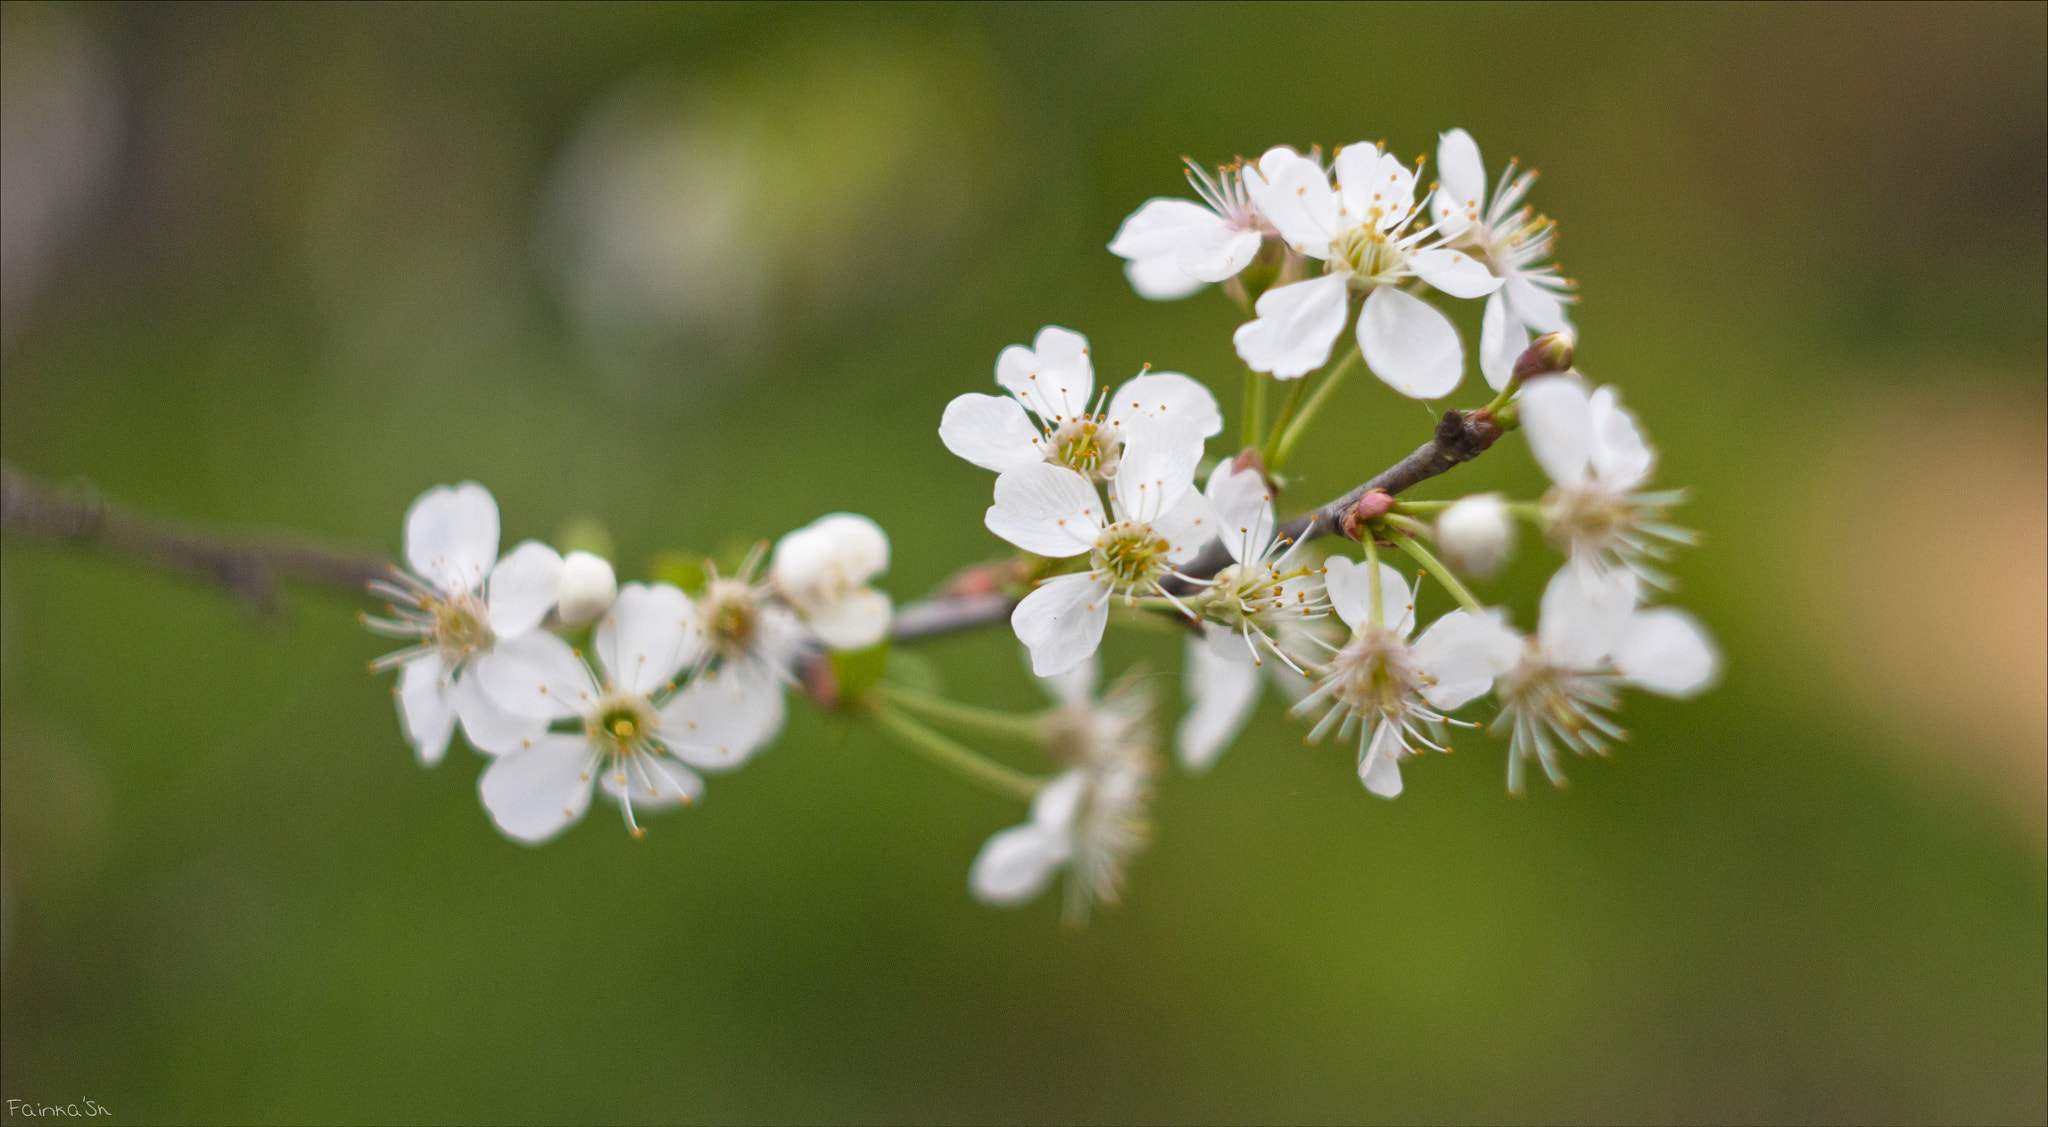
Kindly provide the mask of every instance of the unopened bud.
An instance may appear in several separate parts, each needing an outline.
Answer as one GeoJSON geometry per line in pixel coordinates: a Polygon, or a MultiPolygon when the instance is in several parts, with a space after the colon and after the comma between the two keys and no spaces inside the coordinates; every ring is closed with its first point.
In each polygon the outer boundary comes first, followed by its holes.
{"type": "Polygon", "coordinates": [[[1514,522],[1501,495],[1492,493],[1470,495],[1454,503],[1438,517],[1436,532],[1438,546],[1451,564],[1461,572],[1483,578],[1494,575],[1512,551],[1515,532],[1514,522]]]}
{"type": "Polygon", "coordinates": [[[558,585],[557,615],[563,623],[578,624],[594,621],[608,609],[617,595],[617,584],[614,569],[607,560],[589,551],[571,551],[564,559],[558,585]]]}
{"type": "Polygon", "coordinates": [[[1352,540],[1361,540],[1361,526],[1386,514],[1393,506],[1393,497],[1384,490],[1375,489],[1364,493],[1344,515],[1341,523],[1343,533],[1352,540]]]}
{"type": "Polygon", "coordinates": [[[1514,365],[1512,379],[1517,382],[1571,370],[1574,360],[1574,339],[1571,333],[1562,331],[1546,334],[1535,339],[1521,354],[1514,365]]]}

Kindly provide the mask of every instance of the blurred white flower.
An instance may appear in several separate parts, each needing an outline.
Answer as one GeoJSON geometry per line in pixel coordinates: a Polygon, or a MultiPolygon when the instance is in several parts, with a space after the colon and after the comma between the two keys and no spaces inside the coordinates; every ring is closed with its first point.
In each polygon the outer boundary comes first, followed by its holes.
{"type": "Polygon", "coordinates": [[[1065,466],[1098,482],[1114,478],[1129,443],[1146,430],[1177,419],[1205,438],[1220,432],[1224,423],[1209,389],[1179,372],[1143,373],[1121,385],[1106,403],[1098,404],[1087,340],[1079,333],[1049,325],[1039,331],[1031,348],[1012,344],[999,354],[995,378],[1009,396],[966,393],[950,401],[938,432],[948,449],[969,462],[1000,473],[1039,461],[1065,466]]]}
{"type": "Polygon", "coordinates": [[[1616,567],[1627,568],[1655,587],[1668,588],[1671,581],[1654,563],[1668,557],[1672,545],[1695,544],[1696,534],[1665,521],[1666,511],[1684,498],[1683,491],[1636,492],[1654,468],[1654,456],[1613,386],[1605,386],[1590,393],[1574,376],[1551,376],[1530,381],[1519,393],[1520,420],[1533,455],[1556,485],[1542,500],[1541,513],[1547,537],[1568,553],[1590,582],[1594,572],[1616,567]]]}
{"type": "Polygon", "coordinates": [[[1493,576],[1511,553],[1514,545],[1515,525],[1504,499],[1499,493],[1472,494],[1455,502],[1439,515],[1436,526],[1436,540],[1447,561],[1465,573],[1484,578],[1493,576]]]}
{"type": "Polygon", "coordinates": [[[1333,607],[1354,633],[1317,673],[1318,685],[1294,707],[1297,714],[1324,710],[1308,738],[1312,743],[1333,732],[1342,739],[1356,729],[1359,740],[1358,773],[1368,791],[1385,798],[1397,797],[1402,789],[1399,761],[1424,749],[1447,751],[1439,742],[1445,714],[1486,693],[1496,677],[1514,665],[1519,649],[1517,637],[1494,614],[1476,615],[1460,609],[1442,616],[1411,645],[1407,640],[1415,622],[1414,606],[1404,579],[1393,567],[1379,563],[1380,615],[1372,615],[1370,566],[1339,557],[1327,561],[1325,578],[1333,607]],[[1436,738],[1422,734],[1427,727],[1436,738]]]}
{"type": "Polygon", "coordinates": [[[1115,594],[1172,597],[1161,584],[1178,564],[1190,559],[1214,533],[1214,520],[1205,497],[1193,488],[1193,473],[1203,450],[1200,435],[1184,423],[1169,421],[1129,448],[1111,487],[1114,520],[1104,520],[1100,495],[1086,478],[1067,467],[1035,462],[1005,472],[998,478],[984,522],[992,532],[1027,552],[1054,558],[1088,554],[1088,570],[1049,578],[1020,602],[1010,618],[1016,634],[1031,651],[1034,671],[1044,677],[1068,671],[1095,653],[1106,625],[1110,601],[1115,594]]]}
{"type": "Polygon", "coordinates": [[[405,554],[410,571],[395,572],[392,582],[373,583],[372,590],[390,600],[387,617],[362,616],[363,623],[374,632],[418,642],[372,662],[372,669],[400,668],[396,695],[406,734],[422,764],[439,763],[459,718],[470,742],[480,750],[498,753],[526,738],[530,726],[507,714],[477,687],[478,672],[501,659],[500,645],[533,632],[556,603],[562,561],[552,547],[527,540],[498,560],[499,512],[490,491],[472,482],[430,489],[413,502],[405,518],[405,554]]]}
{"type": "Polygon", "coordinates": [[[531,844],[542,843],[578,820],[587,810],[594,784],[618,804],[630,832],[640,835],[634,809],[659,810],[694,801],[703,794],[703,781],[690,767],[720,769],[736,766],[772,739],[781,722],[780,684],[764,690],[740,677],[703,673],[678,693],[672,680],[699,652],[691,600],[674,586],[627,584],[591,638],[602,676],[595,676],[580,654],[552,634],[537,630],[500,647],[501,659],[481,671],[485,688],[496,701],[542,724],[571,719],[581,722],[580,734],[537,729],[493,761],[479,780],[479,794],[494,823],[510,838],[531,844]],[[656,697],[674,693],[657,707],[656,697]]]}
{"type": "Polygon", "coordinates": [[[761,723],[771,734],[780,727],[784,714],[783,687],[794,682],[794,662],[806,645],[807,633],[794,611],[776,600],[773,584],[752,581],[759,555],[752,555],[732,578],[719,576],[714,569],[703,594],[693,603],[691,628],[701,643],[696,662],[698,673],[714,672],[745,685],[754,707],[764,710],[761,723]]]}
{"type": "Polygon", "coordinates": [[[1455,389],[1463,373],[1463,350],[1455,328],[1443,313],[1398,286],[1414,276],[1454,298],[1484,297],[1500,287],[1502,281],[1464,253],[1444,247],[1435,226],[1409,230],[1417,211],[1414,172],[1375,145],[1361,143],[1338,150],[1329,174],[1316,161],[1282,146],[1270,150],[1244,176],[1244,186],[1263,214],[1294,250],[1327,263],[1325,275],[1267,290],[1256,303],[1257,318],[1239,327],[1234,338],[1240,356],[1254,369],[1284,379],[1298,378],[1322,366],[1345,326],[1353,291],[1365,294],[1355,332],[1367,366],[1392,388],[1414,398],[1436,399],[1455,389]]]}
{"type": "Polygon", "coordinates": [[[1127,261],[1125,272],[1138,295],[1153,300],[1175,300],[1236,275],[1257,257],[1265,234],[1273,233],[1244,189],[1240,163],[1220,168],[1214,178],[1189,159],[1186,177],[1203,203],[1164,197],[1151,199],[1126,218],[1107,249],[1127,261]]]}
{"type": "Polygon", "coordinates": [[[1669,606],[1638,610],[1639,580],[1633,572],[1619,569],[1591,572],[1567,564],[1552,577],[1543,596],[1537,635],[1521,642],[1519,660],[1499,679],[1498,692],[1502,707],[1492,729],[1509,731],[1508,789],[1520,794],[1525,761],[1536,760],[1554,784],[1563,785],[1559,747],[1581,754],[1607,754],[1610,742],[1625,738],[1625,732],[1604,714],[1618,705],[1617,687],[1628,683],[1667,696],[1686,698],[1707,690],[1718,675],[1720,655],[1704,629],[1686,613],[1669,606]]]}
{"type": "Polygon", "coordinates": [[[891,548],[885,532],[871,519],[855,514],[833,513],[784,536],[774,548],[769,575],[782,595],[828,647],[841,650],[860,650],[878,643],[888,633],[892,606],[889,596],[868,585],[868,581],[888,568],[891,548]]]}
{"type": "Polygon", "coordinates": [[[1555,264],[1545,263],[1555,240],[1555,223],[1518,204],[1537,178],[1533,171],[1516,177],[1516,162],[1510,161],[1488,199],[1484,165],[1475,141],[1461,128],[1441,134],[1438,152],[1439,186],[1431,198],[1432,212],[1448,246],[1469,251],[1503,282],[1489,297],[1482,320],[1480,349],[1481,371],[1495,390],[1505,388],[1517,359],[1530,343],[1531,333],[1570,332],[1563,305],[1571,300],[1572,283],[1561,276],[1555,264]]]}
{"type": "Polygon", "coordinates": [[[576,550],[564,557],[558,586],[557,615],[563,623],[577,625],[594,621],[613,603],[618,591],[615,572],[609,561],[591,552],[576,550]]]}
{"type": "Polygon", "coordinates": [[[1127,678],[1100,702],[1093,700],[1100,667],[1091,656],[1062,676],[1042,680],[1061,707],[1046,720],[1048,751],[1066,770],[1046,784],[1033,800],[1029,822],[997,833],[987,841],[970,868],[970,888],[978,900],[994,905],[1017,906],[1035,899],[1062,868],[1067,872],[1063,916],[1070,923],[1084,923],[1093,904],[1114,904],[1120,896],[1126,864],[1149,840],[1146,813],[1155,769],[1150,697],[1137,679],[1127,678]]]}

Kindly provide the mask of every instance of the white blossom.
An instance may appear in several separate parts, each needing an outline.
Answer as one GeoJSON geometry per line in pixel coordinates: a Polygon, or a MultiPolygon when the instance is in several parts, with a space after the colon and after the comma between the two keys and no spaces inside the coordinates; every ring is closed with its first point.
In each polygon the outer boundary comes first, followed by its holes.
{"type": "Polygon", "coordinates": [[[1705,691],[1718,675],[1719,655],[1706,631],[1685,612],[1669,607],[1638,609],[1639,580],[1633,572],[1618,569],[1592,572],[1568,565],[1552,576],[1542,599],[1537,636],[1521,642],[1519,660],[1497,683],[1502,709],[1492,727],[1510,732],[1508,787],[1513,794],[1521,792],[1524,762],[1534,759],[1556,785],[1564,782],[1558,749],[1603,756],[1626,733],[1605,714],[1617,707],[1619,686],[1632,685],[1680,699],[1705,691]]]}
{"type": "Polygon", "coordinates": [[[618,588],[615,572],[610,562],[592,552],[576,550],[564,557],[558,586],[557,617],[565,624],[578,625],[594,621],[608,608],[616,597],[618,588]]]}
{"type": "Polygon", "coordinates": [[[1187,178],[1202,202],[1160,197],[1151,199],[1126,218],[1107,249],[1127,260],[1125,271],[1136,293],[1149,300],[1175,300],[1238,274],[1258,256],[1264,236],[1272,232],[1245,191],[1241,164],[1219,168],[1215,178],[1189,160],[1187,178]]]}
{"type": "Polygon", "coordinates": [[[1359,739],[1358,773],[1368,791],[1388,799],[1402,793],[1399,761],[1424,749],[1448,750],[1423,730],[1438,733],[1447,713],[1486,693],[1496,677],[1514,665],[1518,640],[1496,615],[1456,610],[1443,615],[1411,645],[1407,638],[1415,623],[1414,605],[1402,575],[1388,564],[1379,564],[1380,609],[1373,614],[1370,566],[1339,557],[1327,560],[1325,580],[1333,607],[1354,633],[1317,673],[1318,686],[1295,706],[1296,714],[1324,710],[1309,737],[1312,743],[1333,732],[1341,739],[1356,731],[1359,739]]]}
{"type": "Polygon", "coordinates": [[[827,646],[841,650],[860,650],[878,643],[888,632],[892,608],[890,597],[867,583],[889,567],[890,543],[884,531],[871,519],[855,514],[836,512],[784,536],[774,549],[769,572],[777,590],[827,646]]]}
{"type": "Polygon", "coordinates": [[[499,560],[500,521],[495,499],[482,485],[468,483],[431,488],[414,501],[405,518],[405,555],[409,570],[394,572],[393,581],[374,584],[372,589],[389,600],[387,617],[362,616],[364,624],[376,632],[417,642],[372,663],[372,669],[401,669],[395,693],[404,729],[422,765],[440,762],[459,719],[472,746],[497,753],[524,736],[528,726],[505,714],[477,686],[476,671],[497,660],[498,646],[533,631],[555,605],[562,560],[552,547],[525,540],[499,560]]]}
{"type": "Polygon", "coordinates": [[[1210,622],[1184,643],[1183,692],[1189,706],[1176,728],[1175,743],[1177,756],[1184,769],[1197,773],[1208,770],[1237,737],[1256,709],[1264,681],[1271,681],[1291,706],[1315,687],[1302,670],[1317,665],[1320,658],[1335,649],[1330,635],[1338,631],[1333,617],[1326,614],[1292,625],[1280,634],[1278,645],[1283,661],[1264,660],[1244,635],[1210,622]]]}
{"type": "Polygon", "coordinates": [[[1048,751],[1066,770],[1045,784],[1032,801],[1030,821],[991,836],[970,868],[970,890],[984,903],[1013,907],[1034,900],[1061,869],[1067,872],[1063,917],[1070,923],[1084,922],[1093,904],[1114,904],[1120,897],[1126,865],[1149,839],[1147,812],[1155,770],[1150,698],[1141,681],[1127,677],[1099,703],[1094,698],[1100,667],[1091,656],[1060,677],[1042,679],[1061,707],[1046,719],[1048,751]]]}
{"type": "Polygon", "coordinates": [[[1632,415],[1621,405],[1618,392],[1609,385],[1590,392],[1573,376],[1551,376],[1530,381],[1519,393],[1519,413],[1532,454],[1555,484],[1542,501],[1541,513],[1547,537],[1564,549],[1590,580],[1592,572],[1618,567],[1632,570],[1653,586],[1668,587],[1671,581],[1654,563],[1668,557],[1670,546],[1694,544],[1696,535],[1663,519],[1667,510],[1683,499],[1683,491],[1637,492],[1650,475],[1655,460],[1632,415]]]}
{"type": "Polygon", "coordinates": [[[1447,561],[1465,573],[1485,578],[1495,575],[1514,547],[1515,523],[1502,496],[1496,492],[1469,495],[1453,503],[1439,515],[1436,526],[1436,541],[1447,561]]]}
{"type": "Polygon", "coordinates": [[[1306,541],[1280,540],[1271,491],[1262,472],[1226,461],[1213,470],[1204,493],[1215,513],[1218,535],[1234,562],[1217,573],[1196,602],[1208,622],[1201,637],[1188,640],[1184,685],[1191,707],[1176,731],[1176,749],[1183,766],[1198,771],[1208,768],[1235,737],[1257,703],[1261,669],[1269,656],[1299,677],[1304,655],[1313,651],[1309,625],[1330,612],[1320,569],[1306,551],[1306,541]]]}
{"type": "Polygon", "coordinates": [[[1353,292],[1364,294],[1355,332],[1367,366],[1388,385],[1412,398],[1438,398],[1455,389],[1463,374],[1463,351],[1456,329],[1444,314],[1399,286],[1412,276],[1453,297],[1474,298],[1489,295],[1503,284],[1487,268],[1460,251],[1446,248],[1435,225],[1410,229],[1418,213],[1414,172],[1375,145],[1360,143],[1339,150],[1328,173],[1315,161],[1282,146],[1269,150],[1245,176],[1244,185],[1264,216],[1295,251],[1327,263],[1325,275],[1267,290],[1256,303],[1257,318],[1239,327],[1234,338],[1240,356],[1255,370],[1290,380],[1323,366],[1346,323],[1353,292]]]}
{"type": "Polygon", "coordinates": [[[582,818],[596,785],[618,804],[630,832],[640,836],[635,810],[662,810],[699,799],[705,784],[692,767],[715,770],[736,767],[772,739],[784,719],[781,686],[713,670],[702,671],[677,693],[673,679],[698,656],[702,643],[691,600],[674,586],[627,584],[591,637],[600,670],[596,676],[580,654],[551,633],[535,631],[500,647],[502,659],[481,672],[486,689],[509,708],[543,723],[575,719],[583,729],[575,734],[538,729],[493,761],[478,782],[481,800],[495,823],[508,837],[536,845],[582,818]]]}
{"type": "Polygon", "coordinates": [[[1205,497],[1193,488],[1193,473],[1201,454],[1201,436],[1181,422],[1163,423],[1145,444],[1133,444],[1111,486],[1113,519],[1105,520],[1096,488],[1075,470],[1038,461],[1005,472],[998,478],[984,522],[992,532],[1027,552],[1054,558],[1087,555],[1087,570],[1048,578],[1020,602],[1010,618],[1016,634],[1030,650],[1034,670],[1043,677],[1063,673],[1095,653],[1105,628],[1112,596],[1156,595],[1172,599],[1162,583],[1213,535],[1214,520],[1205,497]]]}
{"type": "Polygon", "coordinates": [[[1482,373],[1495,391],[1505,388],[1517,359],[1530,343],[1531,333],[1570,332],[1563,305],[1571,300],[1572,283],[1560,275],[1556,266],[1546,262],[1555,240],[1555,223],[1524,206],[1517,207],[1537,177],[1533,171],[1516,176],[1517,164],[1511,160],[1488,199],[1484,165],[1477,144],[1463,128],[1441,134],[1438,152],[1439,185],[1431,199],[1433,216],[1448,246],[1468,251],[1503,282],[1488,298],[1482,320],[1480,351],[1482,373]]]}
{"type": "Polygon", "coordinates": [[[1212,392],[1186,375],[1172,372],[1143,373],[1122,384],[1105,402],[1098,402],[1087,340],[1079,333],[1051,325],[1039,331],[1031,348],[1011,344],[998,357],[995,380],[1009,395],[962,394],[949,402],[938,432],[947,448],[969,462],[1000,473],[1040,461],[1065,466],[1100,482],[1114,477],[1130,442],[1147,429],[1176,422],[1192,427],[1203,439],[1221,431],[1223,423],[1212,392]]]}

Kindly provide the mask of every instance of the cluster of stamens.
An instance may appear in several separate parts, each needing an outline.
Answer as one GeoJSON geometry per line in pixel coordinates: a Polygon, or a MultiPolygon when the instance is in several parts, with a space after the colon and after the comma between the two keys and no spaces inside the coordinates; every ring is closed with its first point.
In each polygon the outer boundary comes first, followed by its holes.
{"type": "Polygon", "coordinates": [[[1097,538],[1091,557],[1091,569],[1111,580],[1112,590],[1122,588],[1128,593],[1156,587],[1158,579],[1170,570],[1166,555],[1170,545],[1144,521],[1125,520],[1109,526],[1097,538]]]}
{"type": "Polygon", "coordinates": [[[491,646],[495,640],[482,599],[469,592],[446,595],[413,575],[395,571],[392,580],[371,583],[371,591],[387,598],[385,617],[362,614],[359,620],[372,631],[389,637],[416,640],[419,644],[385,656],[372,663],[372,670],[381,671],[404,664],[428,648],[438,651],[445,665],[452,671],[491,646]]]}
{"type": "Polygon", "coordinates": [[[1552,488],[1542,500],[1540,512],[1547,540],[1576,559],[1635,571],[1647,584],[1668,589],[1672,580],[1656,564],[1669,558],[1674,547],[1694,545],[1697,534],[1664,520],[1667,510],[1685,499],[1683,490],[1642,493],[1619,493],[1590,483],[1552,488]]]}
{"type": "Polygon", "coordinates": [[[1045,436],[1044,443],[1048,461],[1065,466],[1095,481],[1105,482],[1114,477],[1120,461],[1124,446],[1120,428],[1100,415],[1088,415],[1064,421],[1045,436]]]}
{"type": "Polygon", "coordinates": [[[1365,221],[1348,229],[1338,238],[1331,261],[1335,267],[1347,273],[1355,287],[1364,288],[1397,282],[1408,257],[1407,248],[1380,228],[1380,209],[1370,209],[1365,221]]]}
{"type": "Polygon", "coordinates": [[[760,595],[753,586],[741,579],[713,577],[699,603],[699,618],[708,650],[716,655],[728,658],[738,658],[746,654],[754,638],[760,609],[760,595]]]}
{"type": "Polygon", "coordinates": [[[1559,747],[1584,755],[1606,755],[1611,742],[1626,739],[1626,732],[1604,714],[1617,706],[1616,678],[1609,674],[1581,672],[1552,665],[1536,654],[1532,651],[1498,683],[1502,709],[1493,725],[1494,732],[1510,731],[1508,786],[1511,793],[1521,793],[1524,761],[1536,760],[1554,785],[1567,785],[1559,757],[1559,747]]]}

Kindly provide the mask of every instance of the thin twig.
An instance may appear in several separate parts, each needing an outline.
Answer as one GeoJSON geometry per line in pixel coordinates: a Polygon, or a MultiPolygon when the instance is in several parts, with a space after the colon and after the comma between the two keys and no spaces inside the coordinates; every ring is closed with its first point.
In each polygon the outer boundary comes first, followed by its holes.
{"type": "Polygon", "coordinates": [[[0,466],[0,529],[29,538],[88,547],[125,560],[213,584],[254,612],[268,614],[277,610],[279,579],[284,578],[361,594],[370,581],[390,577],[392,564],[379,556],[339,551],[295,537],[241,537],[213,535],[181,524],[131,513],[85,485],[68,489],[35,480],[9,466],[0,466]]]}

